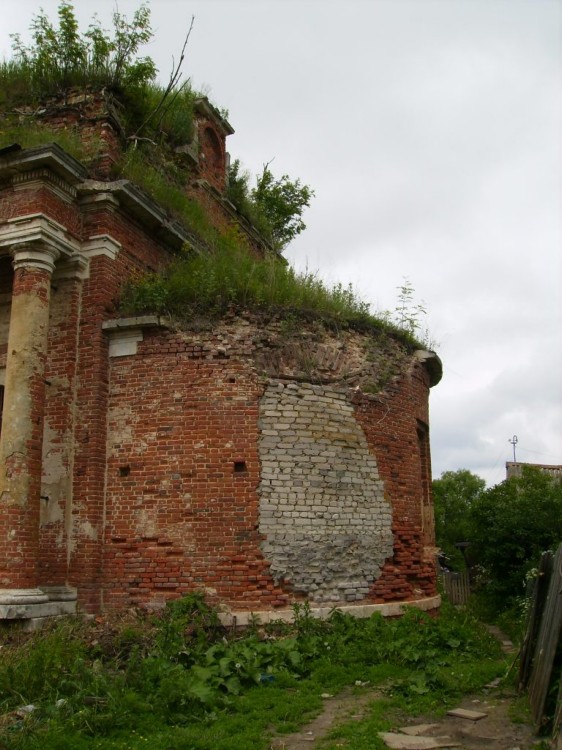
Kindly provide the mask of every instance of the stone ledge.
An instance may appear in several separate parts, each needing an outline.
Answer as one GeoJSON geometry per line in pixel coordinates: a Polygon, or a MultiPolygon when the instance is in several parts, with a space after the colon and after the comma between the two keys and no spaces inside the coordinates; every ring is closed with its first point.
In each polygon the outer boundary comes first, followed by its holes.
{"type": "Polygon", "coordinates": [[[121,331],[129,329],[156,328],[154,327],[171,328],[172,326],[171,320],[167,317],[154,315],[143,315],[134,317],[120,318],[107,320],[102,322],[102,330],[110,332],[115,331],[121,331]]]}
{"type": "Polygon", "coordinates": [[[0,606],[5,605],[16,605],[41,604],[49,601],[49,597],[47,593],[38,588],[32,588],[28,589],[0,589],[0,606]]]}
{"type": "Polygon", "coordinates": [[[15,619],[27,619],[43,617],[54,617],[64,615],[71,615],[76,613],[76,601],[59,601],[57,602],[51,602],[31,604],[12,604],[0,605],[0,619],[12,620],[15,619]]]}
{"type": "Polygon", "coordinates": [[[424,365],[429,375],[430,383],[430,387],[433,387],[441,381],[443,374],[443,368],[441,360],[435,352],[424,350],[416,350],[415,355],[416,359],[424,365]]]}
{"type": "Polygon", "coordinates": [[[67,602],[69,601],[76,602],[77,598],[77,589],[73,587],[62,585],[56,586],[41,586],[40,589],[49,597],[49,601],[60,602],[67,602]]]}
{"type": "Polygon", "coordinates": [[[20,589],[0,590],[0,620],[27,620],[37,618],[48,618],[76,614],[77,589],[65,586],[53,586],[34,589],[20,589]]]}
{"type": "MultiPolygon", "coordinates": [[[[441,604],[440,594],[432,597],[407,601],[378,604],[350,605],[316,607],[312,605],[310,609],[311,616],[320,619],[327,619],[331,613],[336,609],[341,612],[359,618],[368,618],[377,611],[384,617],[394,617],[402,615],[405,607],[412,607],[424,611],[436,610],[441,604]]],[[[226,627],[247,627],[254,618],[258,618],[261,624],[265,624],[277,621],[292,622],[294,618],[293,609],[281,609],[279,610],[260,610],[256,611],[236,610],[228,612],[218,613],[221,624],[226,627]]]]}

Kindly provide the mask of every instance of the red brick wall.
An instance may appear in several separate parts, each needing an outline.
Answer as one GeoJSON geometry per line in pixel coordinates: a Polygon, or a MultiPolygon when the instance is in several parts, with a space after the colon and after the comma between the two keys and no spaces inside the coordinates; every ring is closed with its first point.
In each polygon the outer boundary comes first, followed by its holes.
{"type": "Polygon", "coordinates": [[[428,403],[429,381],[425,369],[417,363],[409,371],[386,386],[384,392],[376,396],[359,396],[356,400],[356,415],[377,458],[380,473],[393,507],[394,558],[387,562],[380,577],[373,586],[372,595],[376,602],[435,595],[435,568],[433,558],[425,554],[425,543],[435,544],[432,536],[424,528],[423,506],[431,502],[427,480],[428,466],[422,467],[422,458],[429,462],[428,445],[421,451],[418,436],[419,425],[428,425],[428,403]]]}
{"type": "MultiPolygon", "coordinates": [[[[251,352],[245,344],[223,357],[219,332],[186,335],[154,331],[146,334],[135,355],[112,358],[110,369],[106,519],[103,560],[104,602],[109,608],[136,604],[154,606],[166,599],[194,589],[206,589],[210,597],[241,610],[287,606],[294,597],[290,589],[275,586],[260,548],[258,521],[260,469],[257,449],[259,433],[258,412],[264,385],[252,366],[251,352]]],[[[422,368],[416,365],[411,372],[392,382],[383,395],[359,397],[355,412],[376,458],[394,514],[394,557],[387,562],[367,601],[376,602],[412,599],[435,594],[435,572],[432,564],[424,559],[421,467],[417,419],[427,420],[428,380],[422,368]]]]}
{"type": "Polygon", "coordinates": [[[260,553],[257,526],[259,467],[257,451],[259,385],[248,364],[234,360],[213,360],[204,341],[202,347],[182,341],[180,337],[151,334],[140,346],[139,355],[113,359],[111,367],[111,385],[108,426],[107,516],[104,559],[105,599],[107,606],[154,603],[181,592],[206,587],[212,598],[248,607],[286,604],[287,596],[274,586],[260,553]]]}
{"type": "Polygon", "coordinates": [[[0,192],[0,223],[21,216],[42,213],[65,227],[71,236],[80,237],[82,233],[82,221],[80,213],[73,202],[63,200],[45,185],[31,182],[27,187],[24,183],[19,189],[7,188],[0,192]]]}
{"type": "Polygon", "coordinates": [[[209,118],[203,117],[198,117],[197,122],[199,145],[199,172],[201,177],[205,179],[220,192],[224,192],[226,181],[226,163],[225,138],[218,131],[213,122],[209,118]]]}
{"type": "Polygon", "coordinates": [[[145,234],[138,225],[115,210],[94,208],[87,211],[84,217],[85,237],[107,233],[123,245],[114,262],[105,256],[92,257],[89,277],[83,285],[79,334],[77,409],[75,428],[75,451],[72,526],[72,549],[69,568],[69,582],[79,587],[82,601],[87,608],[97,610],[100,605],[101,546],[104,533],[106,453],[106,429],[109,368],[107,336],[102,332],[101,323],[115,315],[115,307],[123,285],[127,279],[148,269],[157,269],[169,262],[172,254],[145,234]]]}
{"type": "MultiPolygon", "coordinates": [[[[41,582],[45,585],[68,583],[80,585],[82,602],[90,609],[99,608],[101,553],[100,545],[103,532],[108,364],[107,339],[101,328],[102,321],[112,316],[123,285],[130,276],[164,267],[170,260],[171,252],[149,236],[135,220],[124,215],[120,209],[106,203],[80,206],[75,201],[65,200],[46,186],[30,183],[17,190],[5,189],[0,200],[0,221],[29,214],[42,213],[65,227],[74,240],[80,241],[96,235],[108,234],[123,245],[115,261],[103,256],[93,257],[88,280],[55,278],[52,295],[46,372],[45,417],[39,560],[41,582]]],[[[13,275],[10,258],[1,258],[0,293],[11,294],[13,275]]],[[[0,367],[5,366],[6,342],[0,340],[0,367]]],[[[4,304],[2,309],[7,315],[10,309],[4,304]]]]}
{"type": "MultiPolygon", "coordinates": [[[[153,606],[189,590],[205,588],[212,599],[245,609],[283,607],[294,597],[290,589],[275,585],[261,550],[258,523],[260,469],[258,453],[259,403],[265,386],[251,336],[230,340],[225,350],[219,328],[198,334],[145,332],[137,355],[109,359],[108,335],[102,330],[102,322],[114,316],[123,283],[132,275],[164,267],[173,255],[134,220],[109,203],[81,204],[63,199],[50,189],[32,184],[20,190],[6,189],[0,198],[0,222],[14,216],[43,212],[67,228],[73,239],[80,241],[106,233],[123,245],[115,260],[102,255],[91,259],[88,279],[58,279],[53,284],[46,379],[42,506],[39,548],[41,585],[67,583],[77,585],[81,604],[90,610],[139,604],[153,606]]],[[[394,555],[386,564],[366,601],[394,601],[435,594],[435,572],[426,552],[431,544],[427,399],[429,383],[424,367],[412,361],[411,367],[376,396],[356,395],[355,413],[378,464],[393,511],[394,555]]],[[[7,260],[0,258],[0,293],[11,292],[13,275],[7,260]]],[[[0,368],[6,354],[0,343],[0,368]]]]}

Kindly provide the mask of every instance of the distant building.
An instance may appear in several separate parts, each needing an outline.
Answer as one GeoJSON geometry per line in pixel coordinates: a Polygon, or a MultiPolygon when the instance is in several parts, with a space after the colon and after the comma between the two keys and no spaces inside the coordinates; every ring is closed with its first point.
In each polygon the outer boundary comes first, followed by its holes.
{"type": "Polygon", "coordinates": [[[533,467],[540,470],[541,472],[558,478],[562,478],[562,465],[533,464],[522,462],[506,462],[506,478],[509,479],[513,477],[521,477],[523,467],[533,467]]]}

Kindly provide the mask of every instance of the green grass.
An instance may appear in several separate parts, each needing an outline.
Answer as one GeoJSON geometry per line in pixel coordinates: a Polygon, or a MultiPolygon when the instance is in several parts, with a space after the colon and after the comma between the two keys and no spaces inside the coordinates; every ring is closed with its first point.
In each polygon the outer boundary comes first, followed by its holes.
{"type": "MultiPolygon", "coordinates": [[[[273,254],[260,259],[249,251],[244,235],[235,227],[220,231],[212,224],[206,212],[198,202],[186,195],[186,175],[166,149],[157,150],[140,147],[126,149],[112,171],[115,179],[127,179],[140,187],[175,218],[194,233],[205,252],[185,254],[164,273],[147,275],[135,281],[126,288],[122,306],[124,312],[170,314],[184,320],[196,316],[217,317],[232,309],[264,312],[296,323],[303,318],[320,320],[332,327],[351,326],[364,330],[390,333],[411,348],[422,346],[410,332],[390,322],[388,316],[370,314],[368,304],[360,299],[351,285],[328,285],[315,273],[307,271],[300,273],[273,254]]],[[[55,130],[32,119],[22,122],[6,117],[0,124],[0,144],[19,142],[24,148],[55,142],[80,161],[91,163],[103,150],[103,142],[94,140],[84,143],[77,132],[55,130]]]]}
{"type": "Polygon", "coordinates": [[[301,319],[319,320],[331,327],[354,327],[361,330],[390,333],[409,347],[421,346],[409,332],[390,323],[386,317],[369,314],[369,305],[358,297],[351,285],[345,287],[340,284],[329,286],[317,274],[309,272],[300,273],[274,256],[259,258],[252,254],[240,243],[236,232],[216,236],[214,248],[208,253],[192,253],[180,259],[163,273],[147,275],[134,281],[126,288],[122,301],[122,309],[128,313],[151,313],[168,314],[183,320],[204,316],[212,319],[231,311],[252,311],[295,322],[301,319]]]}
{"type": "Polygon", "coordinates": [[[87,164],[101,154],[103,150],[103,142],[99,139],[90,139],[83,141],[78,131],[69,129],[63,131],[39,124],[31,119],[18,122],[11,118],[0,120],[0,147],[13,143],[18,143],[25,148],[30,148],[56,142],[59,146],[76,159],[87,164]]]}
{"type": "MultiPolygon", "coordinates": [[[[243,233],[235,228],[220,232],[213,225],[201,205],[186,195],[186,176],[166,149],[158,151],[140,146],[127,149],[115,166],[113,176],[118,179],[127,179],[144,189],[151,197],[194,233],[208,252],[196,253],[182,257],[163,274],[148,275],[128,286],[123,302],[123,309],[130,312],[147,312],[171,314],[183,319],[201,315],[216,317],[233,308],[248,310],[268,311],[286,318],[314,317],[333,325],[347,325],[394,333],[408,344],[415,345],[413,337],[384,318],[369,314],[369,305],[358,297],[351,285],[328,285],[312,272],[299,273],[272,254],[261,259],[249,252],[243,233]]],[[[100,140],[84,144],[77,132],[55,130],[31,120],[22,123],[11,118],[0,121],[0,139],[2,144],[17,142],[29,147],[55,142],[80,161],[91,162],[104,150],[100,140]]]]}
{"type": "Polygon", "coordinates": [[[172,216],[182,222],[186,227],[199,236],[205,245],[209,247],[215,246],[220,242],[221,234],[211,223],[205,211],[198,202],[188,197],[185,192],[187,184],[186,176],[172,158],[166,158],[165,152],[139,148],[128,148],[114,168],[114,177],[127,179],[141,187],[172,216]]]}
{"type": "Polygon", "coordinates": [[[353,747],[376,747],[360,743],[391,725],[393,712],[440,713],[464,692],[475,690],[505,669],[497,643],[471,618],[446,607],[436,620],[418,612],[408,612],[402,619],[389,621],[377,616],[359,621],[336,611],[326,623],[310,619],[306,607],[297,610],[297,622],[290,633],[271,640],[260,627],[241,636],[225,639],[213,611],[196,595],[171,605],[160,617],[140,616],[127,622],[99,624],[67,620],[40,634],[5,637],[0,668],[0,714],[8,714],[23,705],[33,704],[37,708],[25,718],[1,719],[3,743],[13,750],[120,749],[149,747],[158,750],[267,750],[272,735],[293,732],[322,710],[322,693],[335,695],[345,688],[360,692],[377,688],[383,696],[367,711],[364,720],[339,727],[331,737],[353,737],[353,747]],[[354,688],[355,682],[368,683],[368,688],[354,688]]]}

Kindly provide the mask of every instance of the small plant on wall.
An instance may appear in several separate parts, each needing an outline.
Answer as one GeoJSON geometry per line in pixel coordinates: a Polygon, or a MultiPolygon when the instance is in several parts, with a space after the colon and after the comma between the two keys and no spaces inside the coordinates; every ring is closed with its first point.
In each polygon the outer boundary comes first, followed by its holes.
{"type": "Polygon", "coordinates": [[[424,301],[417,302],[415,298],[415,290],[409,278],[403,277],[402,285],[397,287],[398,292],[396,305],[393,311],[386,311],[384,314],[385,318],[414,338],[424,345],[426,349],[431,350],[435,349],[436,343],[431,336],[427,322],[427,309],[424,301]]]}

